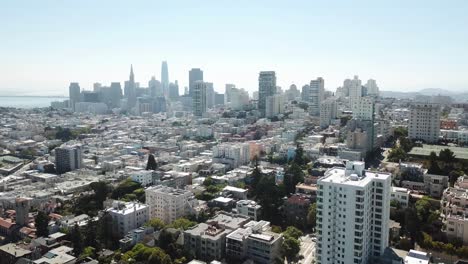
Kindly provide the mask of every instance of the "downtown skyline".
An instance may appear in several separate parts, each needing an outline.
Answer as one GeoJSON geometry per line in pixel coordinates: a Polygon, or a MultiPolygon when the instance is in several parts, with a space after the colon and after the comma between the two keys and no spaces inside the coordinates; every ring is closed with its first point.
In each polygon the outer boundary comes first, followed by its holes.
{"type": "Polygon", "coordinates": [[[325,89],[333,91],[346,79],[358,74],[362,80],[375,79],[383,91],[415,91],[426,88],[441,88],[453,91],[461,91],[467,87],[468,52],[462,47],[467,41],[467,19],[463,12],[467,6],[466,2],[456,1],[445,4],[429,1],[416,1],[399,6],[365,1],[331,7],[321,2],[296,1],[289,3],[271,1],[267,6],[251,2],[222,3],[211,1],[196,4],[186,1],[167,3],[158,1],[133,3],[130,7],[122,2],[104,1],[97,3],[86,1],[78,3],[54,3],[54,8],[48,8],[48,1],[37,3],[28,0],[29,8],[25,9],[17,2],[4,4],[6,14],[0,20],[6,27],[0,28],[0,34],[11,37],[0,43],[1,66],[0,94],[66,95],[69,82],[79,82],[83,89],[91,90],[94,82],[105,84],[126,81],[130,63],[135,67],[135,81],[145,86],[153,75],[160,81],[161,61],[167,61],[170,81],[178,80],[181,95],[188,84],[188,71],[192,68],[203,69],[205,80],[214,83],[215,90],[222,92],[226,83],[233,83],[251,92],[258,90],[257,76],[260,71],[276,71],[278,85],[285,90],[294,82],[299,88],[320,76],[325,79],[325,89]],[[135,19],[128,19],[128,13],[133,11],[135,19]]]}

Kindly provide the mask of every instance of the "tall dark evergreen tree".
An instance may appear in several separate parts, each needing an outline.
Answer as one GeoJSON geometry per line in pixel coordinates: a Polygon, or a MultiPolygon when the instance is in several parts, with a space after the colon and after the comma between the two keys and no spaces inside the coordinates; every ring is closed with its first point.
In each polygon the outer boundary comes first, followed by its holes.
{"type": "Polygon", "coordinates": [[[302,145],[298,143],[296,147],[295,155],[294,157],[294,161],[297,165],[301,166],[305,165],[304,152],[302,145]]]}
{"type": "Polygon", "coordinates": [[[76,225],[74,226],[69,234],[71,243],[73,244],[73,252],[76,257],[77,257],[82,253],[84,248],[83,241],[83,237],[80,229],[77,223],[76,225]]]}
{"type": "Polygon", "coordinates": [[[146,170],[156,170],[157,168],[157,163],[153,154],[149,154],[147,163],[146,170]]]}
{"type": "Polygon", "coordinates": [[[49,221],[48,217],[46,213],[42,211],[39,211],[35,219],[36,233],[37,237],[47,237],[49,234],[48,225],[49,221]]]}
{"type": "Polygon", "coordinates": [[[99,244],[97,242],[97,224],[95,221],[89,220],[85,228],[84,237],[85,235],[84,242],[84,247],[92,247],[96,249],[99,248],[99,244]]]}

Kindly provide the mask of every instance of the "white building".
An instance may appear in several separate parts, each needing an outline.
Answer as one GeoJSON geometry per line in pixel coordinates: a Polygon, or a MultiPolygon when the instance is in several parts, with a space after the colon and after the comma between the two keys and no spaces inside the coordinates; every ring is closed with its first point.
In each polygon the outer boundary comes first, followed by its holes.
{"type": "Polygon", "coordinates": [[[193,112],[194,116],[201,117],[206,112],[207,108],[207,101],[206,103],[207,95],[206,97],[208,84],[200,80],[194,82],[193,86],[192,101],[193,112]]]}
{"type": "Polygon", "coordinates": [[[431,263],[430,258],[431,260],[431,257],[429,253],[415,250],[410,250],[408,254],[405,258],[404,263],[407,264],[427,264],[431,263]]]}
{"type": "Polygon", "coordinates": [[[138,228],[142,226],[149,221],[149,210],[148,206],[143,204],[132,202],[124,203],[126,202],[114,201],[112,208],[106,210],[112,217],[113,223],[112,225],[114,234],[122,237],[132,230],[138,228]]]}
{"type": "Polygon", "coordinates": [[[420,103],[413,103],[410,108],[410,117],[408,129],[408,135],[410,139],[419,140],[424,140],[425,142],[432,143],[439,141],[440,131],[440,105],[436,104],[420,103]]]}
{"type": "Polygon", "coordinates": [[[396,201],[400,204],[402,208],[404,208],[408,207],[409,204],[410,192],[407,188],[396,187],[392,186],[391,193],[391,200],[396,201]]]}
{"type": "Polygon", "coordinates": [[[226,237],[226,256],[233,260],[237,260],[239,264],[244,259],[248,259],[252,260],[256,263],[264,264],[275,263],[279,257],[281,259],[281,245],[283,241],[283,237],[282,234],[275,233],[271,231],[270,223],[266,221],[251,221],[243,227],[235,230],[226,237]]]}
{"type": "Polygon", "coordinates": [[[374,96],[379,96],[379,87],[377,85],[376,81],[372,79],[369,79],[366,84],[365,86],[367,89],[367,95],[374,96]]]}
{"type": "Polygon", "coordinates": [[[374,101],[372,98],[368,97],[363,97],[358,100],[353,100],[352,109],[353,114],[353,118],[357,119],[368,120],[373,120],[374,110],[374,101]]]}
{"type": "Polygon", "coordinates": [[[276,95],[268,96],[266,99],[266,103],[265,116],[269,118],[279,115],[279,114],[284,113],[284,107],[285,99],[283,94],[274,94],[276,95]]]}
{"type": "Polygon", "coordinates": [[[130,173],[130,176],[132,180],[139,183],[143,186],[149,186],[153,184],[153,171],[149,170],[145,170],[141,169],[143,170],[137,170],[130,173]]]}
{"type": "Polygon", "coordinates": [[[82,168],[82,150],[81,145],[75,145],[71,146],[67,145],[60,146],[62,147],[55,148],[55,162],[57,173],[61,174],[70,171],[82,168]]]}
{"type": "Polygon", "coordinates": [[[337,111],[338,113],[336,98],[331,97],[321,102],[320,107],[320,127],[325,128],[332,124],[332,120],[335,120],[337,117],[337,111]]]}
{"type": "Polygon", "coordinates": [[[78,102],[76,103],[75,104],[75,112],[82,113],[102,114],[106,114],[108,112],[108,108],[106,104],[105,103],[95,102],[78,102]]]}
{"type": "Polygon", "coordinates": [[[249,217],[254,220],[257,220],[260,215],[261,211],[261,206],[256,202],[252,200],[241,200],[236,203],[236,210],[238,214],[244,215],[249,217]]]}
{"type": "Polygon", "coordinates": [[[359,101],[361,99],[362,95],[362,85],[361,80],[357,77],[359,76],[354,76],[354,79],[349,79],[345,80],[344,84],[343,89],[347,90],[349,95],[349,102],[351,106],[352,106],[355,101],[359,101]]]}
{"type": "Polygon", "coordinates": [[[214,162],[222,163],[225,164],[229,164],[232,168],[236,168],[242,165],[248,164],[250,160],[250,147],[248,143],[222,143],[213,147],[212,152],[213,150],[213,156],[214,162]]]}
{"type": "Polygon", "coordinates": [[[153,186],[155,187],[150,187],[145,190],[146,198],[146,204],[148,204],[150,213],[149,214],[151,218],[158,218],[168,224],[179,218],[189,215],[192,211],[194,199],[192,191],[171,188],[166,186],[153,186]]]}
{"type": "Polygon", "coordinates": [[[243,110],[245,107],[249,102],[249,96],[248,92],[243,89],[234,88],[230,88],[230,105],[233,110],[243,110]]]}
{"type": "Polygon", "coordinates": [[[387,174],[365,171],[365,162],[347,162],[346,168],[335,167],[326,171],[325,176],[318,180],[317,203],[317,225],[318,241],[316,250],[317,262],[321,264],[330,263],[372,263],[372,257],[379,257],[388,245],[391,183],[391,175],[387,174]]]}
{"type": "Polygon", "coordinates": [[[320,113],[320,104],[324,97],[324,79],[320,77],[319,77],[315,80],[311,80],[309,88],[309,94],[308,98],[309,106],[309,110],[310,114],[314,116],[318,116],[320,113]]]}

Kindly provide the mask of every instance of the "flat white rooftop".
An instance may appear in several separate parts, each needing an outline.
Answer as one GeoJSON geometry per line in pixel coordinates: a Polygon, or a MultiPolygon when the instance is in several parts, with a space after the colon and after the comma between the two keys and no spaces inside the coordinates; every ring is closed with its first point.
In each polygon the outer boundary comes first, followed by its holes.
{"type": "Polygon", "coordinates": [[[380,173],[376,172],[366,171],[363,176],[359,176],[354,173],[346,173],[346,168],[341,168],[335,167],[330,169],[325,172],[325,176],[319,179],[317,183],[336,183],[346,185],[363,187],[370,183],[374,179],[382,179],[384,180],[392,176],[386,173],[380,173]]]}

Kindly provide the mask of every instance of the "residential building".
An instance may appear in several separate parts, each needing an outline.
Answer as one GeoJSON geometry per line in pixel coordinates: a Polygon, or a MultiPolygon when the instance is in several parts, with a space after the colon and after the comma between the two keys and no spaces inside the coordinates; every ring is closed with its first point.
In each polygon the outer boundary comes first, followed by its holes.
{"type": "Polygon", "coordinates": [[[376,81],[372,79],[369,79],[366,84],[365,86],[367,89],[367,94],[370,96],[379,96],[379,87],[377,85],[376,81]]]}
{"type": "Polygon", "coordinates": [[[29,213],[31,206],[31,200],[26,198],[17,198],[16,197],[15,202],[16,223],[17,225],[23,226],[27,225],[29,222],[29,213]]]}
{"type": "Polygon", "coordinates": [[[162,220],[167,224],[171,223],[175,220],[179,218],[184,217],[191,214],[194,197],[193,193],[187,190],[182,190],[160,185],[156,186],[150,187],[145,190],[146,198],[146,204],[148,204],[150,212],[149,211],[150,218],[158,218],[162,220]]]}
{"type": "Polygon", "coordinates": [[[128,202],[114,201],[112,208],[106,210],[112,217],[112,226],[114,235],[121,237],[125,235],[130,231],[140,227],[149,221],[149,208],[147,205],[134,202],[128,202]]]}
{"type": "Polygon", "coordinates": [[[408,128],[408,135],[410,139],[417,140],[422,140],[428,143],[433,143],[438,142],[440,134],[440,105],[436,104],[420,103],[413,103],[410,107],[410,118],[408,128]]]}
{"type": "Polygon", "coordinates": [[[213,147],[212,151],[213,151],[212,157],[214,162],[222,163],[227,164],[232,168],[236,168],[242,165],[248,164],[250,160],[250,147],[248,143],[221,143],[213,147]]]}
{"type": "Polygon", "coordinates": [[[327,170],[324,176],[318,180],[317,205],[317,231],[318,241],[316,251],[317,263],[372,263],[372,259],[381,255],[388,245],[391,183],[391,175],[377,172],[366,171],[364,162],[348,161],[345,168],[337,167],[327,170]]]}
{"type": "Polygon", "coordinates": [[[260,205],[256,202],[252,200],[241,200],[236,203],[236,211],[237,213],[242,215],[247,216],[256,221],[260,216],[261,212],[261,205],[260,205]]]}
{"type": "Polygon", "coordinates": [[[338,105],[336,99],[337,98],[331,97],[321,102],[320,107],[320,125],[322,128],[326,128],[332,124],[332,121],[336,119],[338,110],[337,107],[338,105]]]}
{"type": "Polygon", "coordinates": [[[361,80],[357,77],[359,76],[354,76],[354,79],[350,80],[350,79],[345,80],[344,83],[343,88],[348,91],[349,97],[349,104],[352,106],[356,101],[360,101],[361,98],[363,94],[361,80]]]}
{"type": "Polygon", "coordinates": [[[265,113],[265,117],[271,118],[280,114],[284,112],[284,102],[285,104],[284,95],[282,94],[274,94],[276,95],[268,96],[266,99],[265,113]]]}
{"type": "Polygon", "coordinates": [[[393,201],[395,201],[403,208],[409,207],[407,206],[409,205],[410,191],[406,188],[392,186],[391,193],[391,200],[393,201]]]}
{"type": "Polygon", "coordinates": [[[361,100],[354,100],[352,106],[353,118],[357,119],[366,120],[374,120],[374,102],[373,98],[369,97],[363,97],[359,99],[361,100]]]}
{"type": "Polygon", "coordinates": [[[309,196],[301,194],[294,194],[289,197],[285,199],[283,210],[283,215],[285,219],[287,224],[298,227],[305,228],[307,227],[307,216],[309,208],[312,203],[312,201],[309,196]]]}
{"type": "Polygon", "coordinates": [[[196,81],[193,83],[192,94],[192,102],[193,112],[194,116],[199,117],[203,116],[207,109],[207,104],[206,100],[207,98],[207,94],[206,96],[208,84],[202,81],[196,81]]]}
{"type": "Polygon", "coordinates": [[[324,89],[324,79],[320,77],[319,77],[315,80],[311,80],[309,88],[308,103],[309,101],[309,113],[314,116],[319,116],[320,114],[320,103],[322,102],[324,95],[325,90],[324,89]]]}
{"type": "Polygon", "coordinates": [[[226,236],[233,231],[241,227],[249,221],[249,217],[238,215],[231,215],[224,213],[220,213],[215,217],[205,222],[207,223],[201,223],[190,229],[184,231],[184,246],[191,254],[195,255],[197,259],[206,260],[220,260],[225,257],[226,247],[226,236]]]}
{"type": "Polygon", "coordinates": [[[57,173],[61,174],[70,171],[82,168],[82,152],[81,145],[63,145],[63,146],[55,148],[55,164],[57,173]]]}
{"type": "Polygon", "coordinates": [[[271,231],[270,223],[266,221],[251,221],[242,227],[235,230],[226,237],[226,258],[237,263],[241,263],[245,260],[251,260],[255,263],[264,264],[275,263],[279,257],[281,259],[281,247],[283,240],[282,234],[275,233],[271,231]]]}
{"type": "Polygon", "coordinates": [[[258,108],[263,117],[266,113],[266,109],[267,97],[274,95],[276,92],[276,75],[274,71],[262,71],[259,75],[259,91],[258,108]]]}

